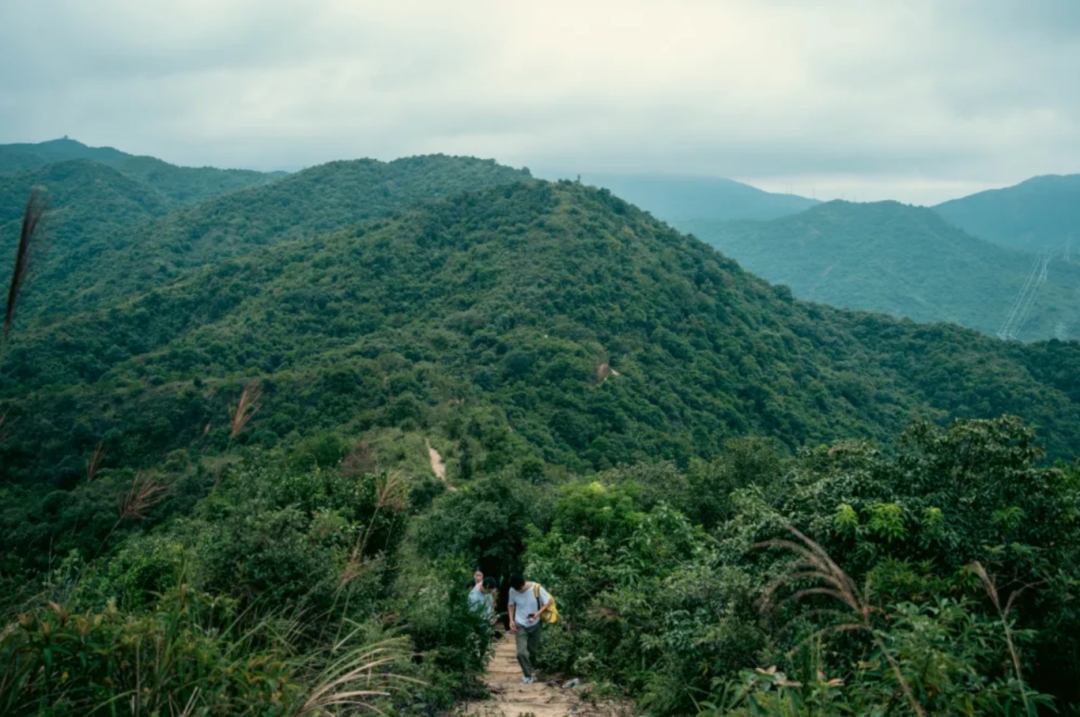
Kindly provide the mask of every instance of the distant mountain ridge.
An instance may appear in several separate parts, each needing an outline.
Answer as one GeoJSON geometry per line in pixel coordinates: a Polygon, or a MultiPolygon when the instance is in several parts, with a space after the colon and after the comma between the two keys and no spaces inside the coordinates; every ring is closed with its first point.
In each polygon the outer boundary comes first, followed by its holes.
{"type": "MultiPolygon", "coordinates": [[[[0,187],[5,180],[24,191],[55,167],[72,164],[97,177],[101,188],[103,179],[138,196],[151,192],[174,211],[150,211],[141,223],[124,223],[124,231],[113,231],[106,205],[98,205],[97,193],[85,191],[85,182],[47,182],[50,193],[61,204],[77,205],[98,221],[81,225],[86,231],[57,234],[35,272],[34,284],[24,297],[20,309],[25,319],[55,317],[90,309],[140,293],[167,282],[189,270],[201,268],[252,251],[262,250],[275,244],[340,229],[370,218],[388,216],[420,201],[478,188],[530,180],[529,172],[499,165],[491,160],[435,155],[384,162],[373,160],[337,161],[304,170],[270,183],[230,192],[187,207],[108,167],[84,160],[48,166],[26,173],[0,176],[0,187]]],[[[26,195],[16,191],[8,201],[12,211],[21,210],[26,195]]],[[[10,243],[0,246],[0,262],[14,246],[10,243]]]]}
{"type": "MultiPolygon", "coordinates": [[[[1034,257],[972,236],[948,223],[933,210],[891,202],[861,204],[833,201],[798,214],[767,222],[710,223],[696,221],[683,225],[766,280],[790,286],[796,296],[844,308],[881,312],[922,322],[949,321],[993,335],[999,329],[1027,279],[1034,257]]],[[[1039,287],[1029,314],[1016,336],[1021,339],[1080,338],[1080,266],[1055,259],[1048,267],[1047,280],[1039,287]]]]}
{"type": "Polygon", "coordinates": [[[90,160],[110,167],[159,191],[166,196],[181,203],[192,204],[226,193],[271,182],[283,176],[283,172],[265,173],[252,170],[184,167],[173,165],[153,157],[132,155],[111,147],[90,147],[75,140],[64,138],[33,144],[28,143],[0,145],[0,175],[37,169],[53,163],[74,160],[90,160]]]}
{"type": "Polygon", "coordinates": [[[790,194],[771,193],[727,178],[668,175],[630,175],[587,173],[580,176],[583,183],[607,189],[621,198],[638,206],[662,220],[677,226],[688,220],[767,220],[803,211],[819,203],[817,200],[790,194]]]}
{"type": "Polygon", "coordinates": [[[1034,177],[1014,186],[982,192],[936,205],[933,209],[957,226],[974,235],[1001,245],[1032,252],[1048,250],[1063,256],[1071,243],[1071,253],[1080,255],[1080,174],[1066,175],[1047,175],[1034,177]]]}

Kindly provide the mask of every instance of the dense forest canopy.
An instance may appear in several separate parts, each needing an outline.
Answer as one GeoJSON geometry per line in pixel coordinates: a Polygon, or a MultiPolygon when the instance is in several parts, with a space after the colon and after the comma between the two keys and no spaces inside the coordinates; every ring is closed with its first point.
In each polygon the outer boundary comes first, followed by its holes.
{"type": "MultiPolygon", "coordinates": [[[[117,167],[115,150],[35,164],[36,145],[0,150],[4,261],[28,243],[22,211],[30,183],[47,191],[43,239],[0,353],[0,714],[175,713],[278,715],[343,714],[375,708],[394,714],[435,715],[479,697],[492,637],[465,598],[475,566],[499,577],[523,569],[558,597],[561,619],[546,629],[541,674],[583,678],[589,700],[618,699],[654,715],[1019,714],[1076,710],[1080,618],[1073,603],[1080,561],[1080,342],[1002,342],[969,329],[805,302],[607,191],[568,181],[549,183],[489,161],[441,156],[335,163],[202,199],[166,191],[173,170],[144,161],[144,178],[117,167]]],[[[927,245],[978,243],[926,211],[827,204],[779,221],[806,235],[808,215],[825,227],[872,226],[886,244],[918,226],[927,245]]]]}
{"type": "Polygon", "coordinates": [[[1070,263],[1059,252],[1047,259],[1045,279],[1039,281],[1042,263],[1038,257],[973,237],[945,221],[933,210],[890,202],[859,204],[836,201],[769,222],[684,222],[680,224],[767,280],[789,286],[797,297],[846,308],[881,312],[922,322],[943,321],[960,324],[993,335],[1003,327],[1034,269],[1037,282],[1031,304],[1009,334],[1022,340],[1080,338],[1080,260],[1070,263]]]}
{"type": "MultiPolygon", "coordinates": [[[[386,215],[419,201],[470,188],[515,181],[528,177],[526,172],[475,159],[434,156],[401,159],[389,163],[367,160],[329,163],[285,177],[272,183],[225,194],[188,207],[181,206],[158,218],[119,232],[120,215],[110,214],[93,193],[80,194],[72,179],[44,186],[63,201],[81,206],[99,223],[74,237],[57,233],[37,265],[33,290],[27,292],[21,307],[24,317],[47,321],[76,312],[116,303],[174,279],[187,271],[280,243],[342,228],[368,218],[386,215]]],[[[15,244],[7,243],[0,258],[10,258],[15,244]]],[[[37,176],[11,177],[8,185],[33,179],[37,176]]],[[[152,191],[132,184],[133,197],[152,191]]],[[[107,171],[98,165],[80,164],[86,170],[107,171]]],[[[103,191],[104,180],[97,180],[96,192],[103,191]]]]}

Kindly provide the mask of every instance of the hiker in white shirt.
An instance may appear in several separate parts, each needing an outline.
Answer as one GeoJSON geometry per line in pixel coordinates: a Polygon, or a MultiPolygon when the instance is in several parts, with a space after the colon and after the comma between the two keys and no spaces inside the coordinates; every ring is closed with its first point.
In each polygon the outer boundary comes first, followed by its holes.
{"type": "Polygon", "coordinates": [[[522,574],[512,574],[509,581],[508,604],[510,629],[515,635],[517,658],[523,672],[522,684],[531,684],[533,680],[532,660],[536,658],[540,647],[542,624],[541,615],[551,608],[552,600],[548,592],[534,582],[526,582],[522,574]]]}

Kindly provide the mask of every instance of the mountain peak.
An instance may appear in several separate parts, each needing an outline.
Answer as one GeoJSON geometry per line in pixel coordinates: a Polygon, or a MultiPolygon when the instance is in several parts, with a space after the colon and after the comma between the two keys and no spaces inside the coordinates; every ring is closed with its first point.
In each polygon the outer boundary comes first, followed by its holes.
{"type": "Polygon", "coordinates": [[[1013,186],[981,192],[937,205],[934,209],[952,223],[975,235],[1001,245],[1026,251],[1061,250],[1080,241],[1080,174],[1064,175],[1039,175],[1013,186]]]}

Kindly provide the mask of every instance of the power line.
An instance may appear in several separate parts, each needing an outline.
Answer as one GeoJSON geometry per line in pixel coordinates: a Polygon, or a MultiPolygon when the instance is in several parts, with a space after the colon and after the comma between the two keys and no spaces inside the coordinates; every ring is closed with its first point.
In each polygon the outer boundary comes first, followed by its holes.
{"type": "Polygon", "coordinates": [[[1039,254],[1036,258],[1028,274],[1026,281],[1019,294],[1014,301],[1005,320],[997,333],[998,337],[1003,340],[1015,339],[1017,334],[1027,319],[1039,290],[1048,277],[1048,266],[1051,256],[1047,250],[1039,254]]]}

